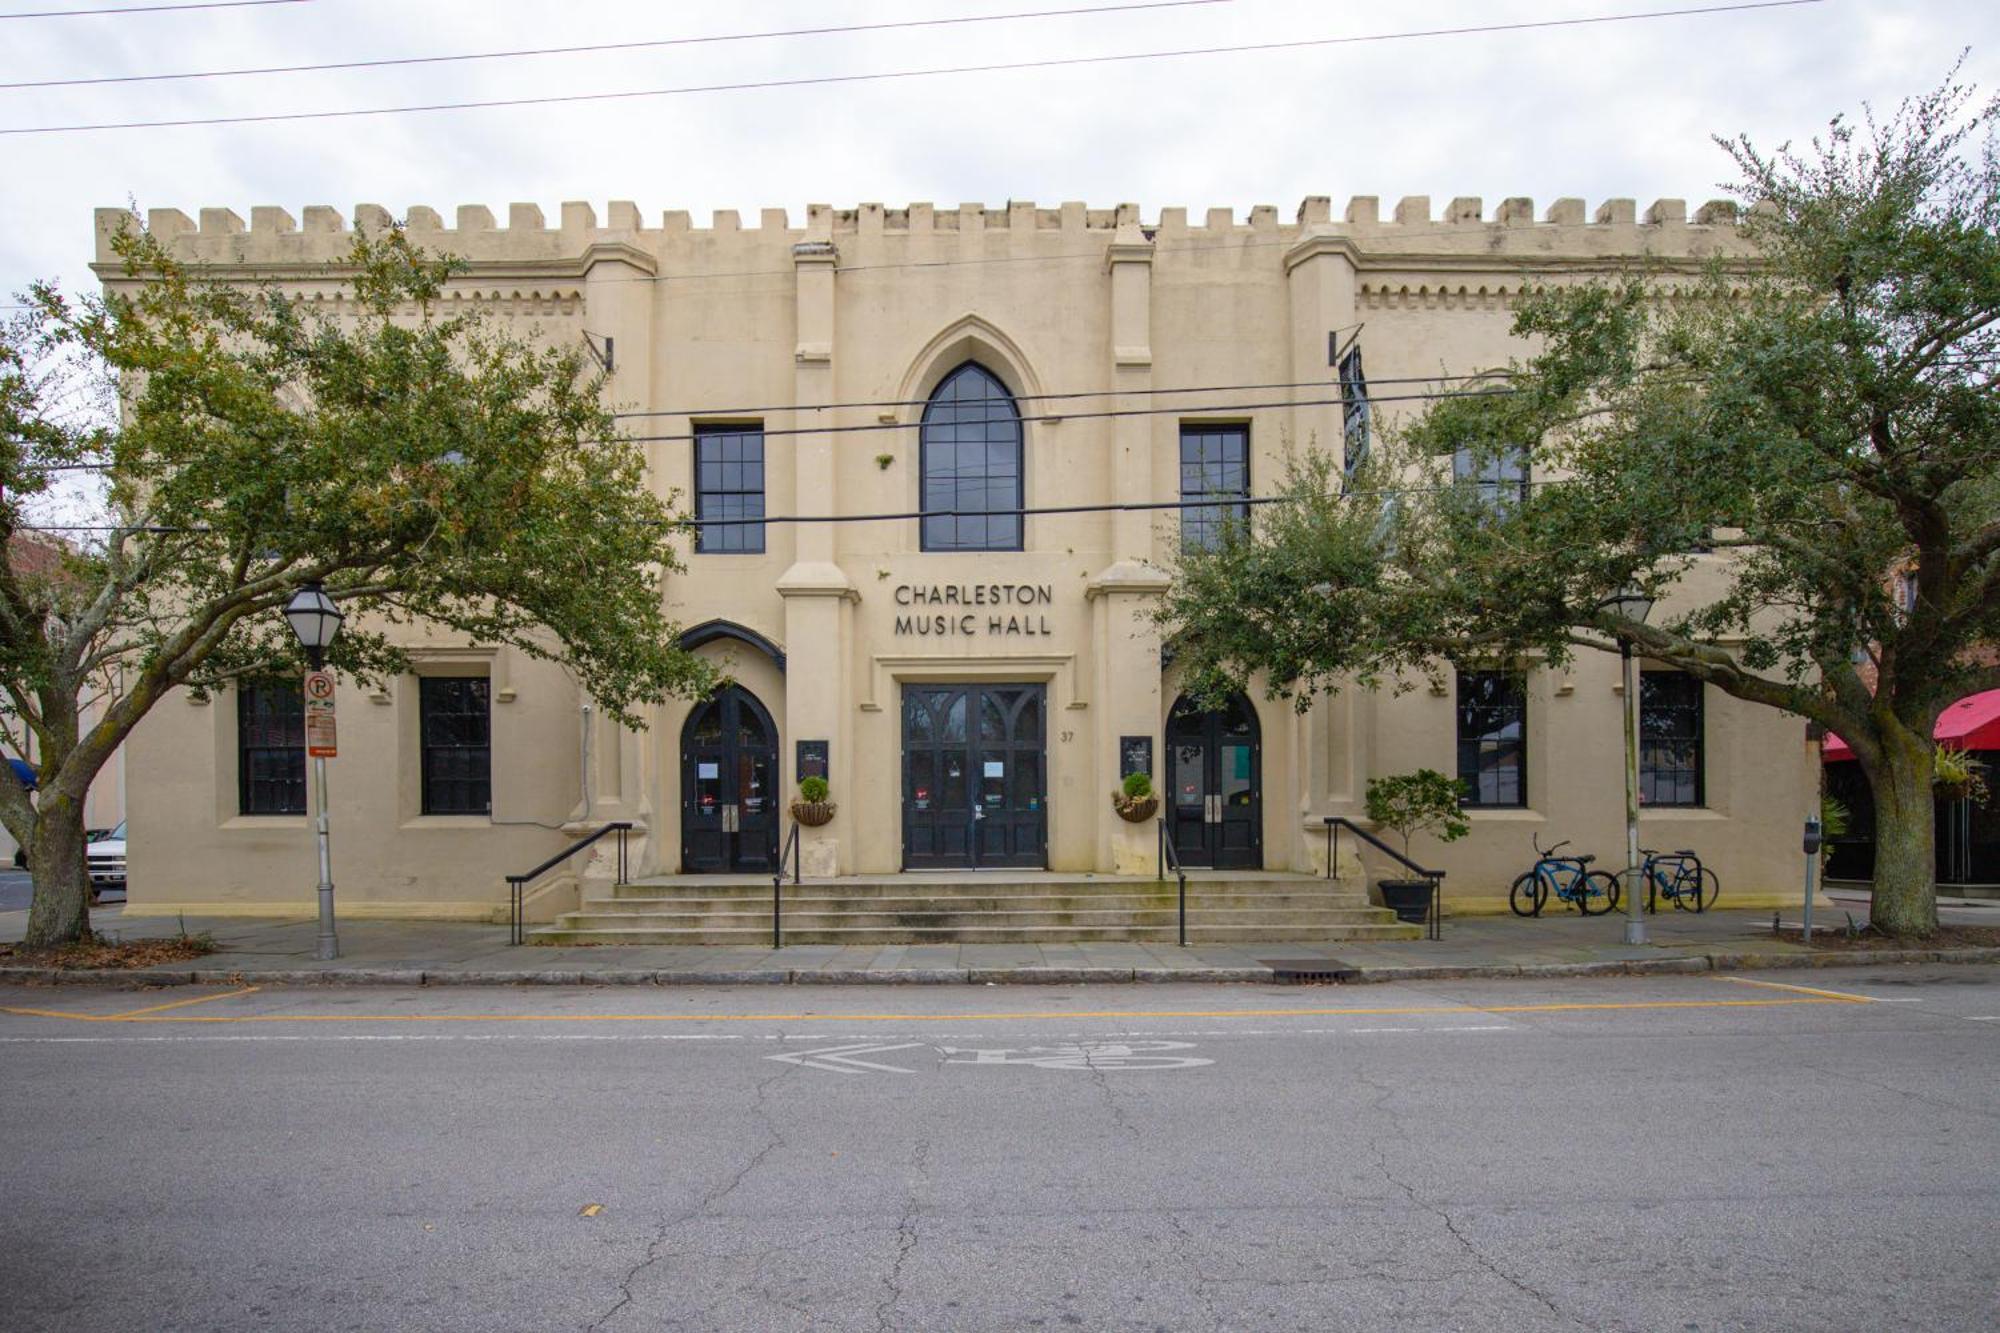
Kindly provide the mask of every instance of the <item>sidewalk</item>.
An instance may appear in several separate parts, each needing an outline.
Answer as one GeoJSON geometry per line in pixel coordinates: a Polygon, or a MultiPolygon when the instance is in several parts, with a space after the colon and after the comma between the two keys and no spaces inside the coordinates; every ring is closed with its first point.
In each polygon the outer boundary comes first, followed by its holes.
{"type": "MultiPolygon", "coordinates": [[[[1549,976],[1948,961],[2000,961],[2000,949],[1904,950],[1816,953],[1772,935],[1770,911],[1667,912],[1647,918],[1651,944],[1631,948],[1622,943],[1623,917],[1447,918],[1442,942],[1420,940],[1175,946],[1129,943],[732,947],[509,947],[502,925],[360,919],[340,924],[341,959],[315,961],[316,922],[188,918],[189,934],[209,933],[220,947],[200,960],[129,971],[56,973],[47,969],[0,967],[0,982],[59,981],[152,985],[233,980],[262,984],[760,984],[1177,982],[1384,981],[1471,976],[1549,976]]],[[[95,912],[95,927],[105,935],[134,939],[176,934],[180,923],[151,917],[124,922],[116,905],[95,912]]],[[[1951,907],[1944,914],[1951,924],[2000,924],[2000,908],[1951,907]]],[[[1815,924],[1844,925],[1844,910],[1865,918],[1866,899],[1841,902],[1815,924]]],[[[0,941],[21,938],[26,912],[0,912],[0,941]]]]}

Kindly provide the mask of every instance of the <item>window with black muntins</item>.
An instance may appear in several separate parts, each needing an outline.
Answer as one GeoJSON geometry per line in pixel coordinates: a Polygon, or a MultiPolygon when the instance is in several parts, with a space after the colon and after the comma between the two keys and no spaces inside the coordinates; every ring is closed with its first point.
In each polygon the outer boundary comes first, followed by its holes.
{"type": "Polygon", "coordinates": [[[1218,504],[1214,501],[1247,500],[1249,493],[1248,427],[1244,425],[1182,425],[1180,435],[1180,492],[1183,502],[1198,501],[1211,502],[1182,508],[1181,521],[1183,550],[1212,550],[1221,544],[1227,532],[1248,522],[1248,503],[1218,504]]]}
{"type": "Polygon", "coordinates": [[[695,550],[700,553],[762,553],[765,549],[765,523],[742,521],[762,519],[765,515],[764,438],[761,425],[696,425],[695,430],[695,515],[697,522],[695,550]]]}
{"type": "Polygon", "coordinates": [[[1471,485],[1489,507],[1503,511],[1525,502],[1528,493],[1529,475],[1527,451],[1519,446],[1506,446],[1495,449],[1460,448],[1453,455],[1453,481],[1471,485]]]}
{"type": "Polygon", "coordinates": [[[1015,511],[1024,507],[1022,423],[1014,399],[997,378],[979,364],[969,362],[952,372],[933,392],[923,414],[920,432],[921,548],[928,551],[1023,549],[1023,521],[1015,511]]]}
{"type": "Polygon", "coordinates": [[[1682,672],[1650,671],[1640,673],[1640,796],[1646,806],[1701,806],[1704,802],[1703,765],[1703,683],[1695,677],[1682,672]]]}
{"type": "Polygon", "coordinates": [[[242,683],[238,689],[238,748],[239,812],[244,815],[294,815],[307,813],[305,740],[301,686],[291,682],[269,680],[242,683]]]}
{"type": "Polygon", "coordinates": [[[425,815],[481,815],[491,813],[490,684],[488,677],[420,677],[420,724],[422,755],[422,810],[425,815]]]}
{"type": "Polygon", "coordinates": [[[1525,684],[1520,673],[1492,671],[1459,671],[1457,681],[1457,727],[1458,775],[1464,784],[1463,805],[1470,807],[1521,807],[1526,805],[1525,684]]]}

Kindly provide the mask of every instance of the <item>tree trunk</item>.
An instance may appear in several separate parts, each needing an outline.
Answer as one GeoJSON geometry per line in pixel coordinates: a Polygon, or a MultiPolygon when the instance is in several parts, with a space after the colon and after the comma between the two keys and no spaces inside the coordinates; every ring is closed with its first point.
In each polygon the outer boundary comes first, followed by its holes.
{"type": "Polygon", "coordinates": [[[46,950],[85,940],[90,934],[89,911],[90,893],[83,805],[54,793],[43,793],[28,861],[34,887],[24,945],[30,950],[46,950]]]}
{"type": "Polygon", "coordinates": [[[1879,932],[1896,937],[1924,936],[1934,933],[1938,925],[1935,878],[1935,817],[1932,744],[1925,736],[1893,724],[1882,731],[1880,764],[1867,769],[1874,796],[1876,849],[1870,921],[1879,932]]]}

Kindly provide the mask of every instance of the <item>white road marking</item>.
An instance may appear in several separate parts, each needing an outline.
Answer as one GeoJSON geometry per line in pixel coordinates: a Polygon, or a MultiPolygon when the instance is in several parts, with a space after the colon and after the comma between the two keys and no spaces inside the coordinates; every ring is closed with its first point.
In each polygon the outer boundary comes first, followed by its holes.
{"type": "Polygon", "coordinates": [[[1969,1021],[1981,1022],[1996,1021],[2000,1021],[2000,1015],[1992,1016],[1966,1016],[1969,1021]]]}
{"type": "Polygon", "coordinates": [[[858,1059],[857,1055],[880,1053],[913,1048],[927,1044],[912,1042],[889,1044],[871,1043],[768,1056],[763,1058],[797,1065],[801,1067],[841,1073],[861,1073],[869,1071],[902,1074],[914,1074],[915,1070],[858,1059]]]}

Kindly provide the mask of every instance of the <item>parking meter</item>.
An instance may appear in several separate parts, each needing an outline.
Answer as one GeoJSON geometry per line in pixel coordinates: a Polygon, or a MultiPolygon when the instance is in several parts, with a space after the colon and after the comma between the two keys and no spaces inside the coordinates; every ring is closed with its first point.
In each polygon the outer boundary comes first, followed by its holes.
{"type": "Polygon", "coordinates": [[[1822,845],[1822,822],[1817,816],[1810,816],[1804,822],[1803,851],[1806,856],[1815,856],[1820,852],[1822,845]]]}
{"type": "Polygon", "coordinates": [[[1809,947],[1812,937],[1812,908],[1814,872],[1822,844],[1822,821],[1815,815],[1805,819],[1803,834],[1803,849],[1805,857],[1805,889],[1802,922],[1802,939],[1809,947]]]}

